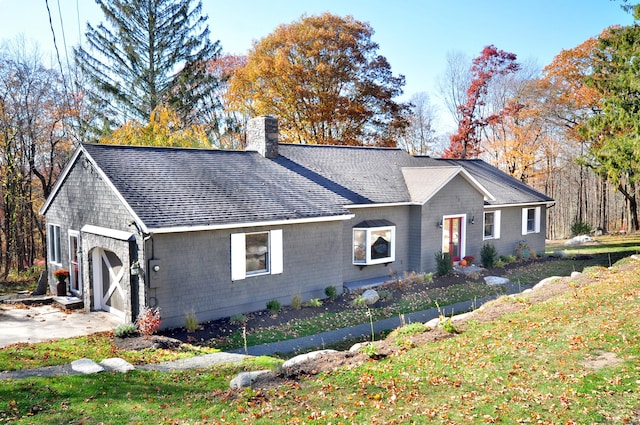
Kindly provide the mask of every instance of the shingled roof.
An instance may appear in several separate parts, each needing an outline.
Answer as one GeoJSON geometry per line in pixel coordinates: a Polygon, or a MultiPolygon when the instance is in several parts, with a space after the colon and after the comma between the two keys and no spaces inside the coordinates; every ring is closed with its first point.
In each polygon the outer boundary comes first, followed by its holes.
{"type": "Polygon", "coordinates": [[[85,144],[81,147],[92,162],[102,171],[146,227],[153,229],[195,226],[210,226],[236,223],[259,222],[338,216],[350,213],[342,206],[350,203],[340,195],[325,189],[296,172],[253,152],[103,145],[85,144]]]}

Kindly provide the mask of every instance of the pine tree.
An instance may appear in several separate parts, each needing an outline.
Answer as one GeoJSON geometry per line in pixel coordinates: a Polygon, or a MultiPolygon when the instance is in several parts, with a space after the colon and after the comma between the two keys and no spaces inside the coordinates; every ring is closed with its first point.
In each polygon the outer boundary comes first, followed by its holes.
{"type": "Polygon", "coordinates": [[[157,106],[168,105],[188,124],[216,87],[218,81],[207,70],[208,61],[216,59],[220,52],[219,42],[210,43],[206,15],[202,15],[202,5],[200,1],[192,8],[192,0],[96,0],[105,16],[108,26],[102,23],[97,27],[87,24],[86,36],[89,46],[88,51],[81,47],[75,50],[76,61],[87,84],[85,92],[90,107],[93,127],[101,124],[106,131],[131,119],[147,122],[157,106]]]}

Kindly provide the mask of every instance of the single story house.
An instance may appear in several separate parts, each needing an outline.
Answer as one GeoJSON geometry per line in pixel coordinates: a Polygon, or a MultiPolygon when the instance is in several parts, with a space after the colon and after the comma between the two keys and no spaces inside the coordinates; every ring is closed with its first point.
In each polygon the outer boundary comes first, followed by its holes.
{"type": "Polygon", "coordinates": [[[435,252],[448,252],[455,261],[469,254],[478,258],[483,243],[492,243],[500,254],[513,254],[523,240],[531,251],[545,251],[546,210],[553,200],[480,160],[450,160],[411,156],[399,149],[357,147],[278,144],[276,118],[258,117],[249,122],[247,151],[233,151],[81,144],[72,156],[41,211],[47,222],[49,282],[57,268],[70,270],[70,292],[83,300],[85,310],[106,310],[131,323],[143,306],[160,307],[163,328],[182,326],[186,315],[193,312],[200,322],[263,309],[272,298],[287,306],[295,294],[305,299],[324,297],[325,287],[334,286],[340,293],[349,282],[386,279],[392,271],[435,271],[435,252]]]}

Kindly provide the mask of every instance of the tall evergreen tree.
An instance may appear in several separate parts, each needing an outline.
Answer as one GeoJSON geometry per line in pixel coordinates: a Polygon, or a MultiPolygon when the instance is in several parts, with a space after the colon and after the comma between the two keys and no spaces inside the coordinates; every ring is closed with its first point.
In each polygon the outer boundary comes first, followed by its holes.
{"type": "Polygon", "coordinates": [[[160,105],[168,105],[188,124],[195,113],[216,87],[218,81],[207,70],[208,61],[216,59],[220,52],[219,42],[210,42],[206,15],[202,15],[202,5],[200,1],[192,7],[193,0],[96,0],[105,16],[108,26],[101,23],[97,28],[88,23],[86,35],[89,46],[88,51],[81,47],[75,49],[75,58],[88,84],[85,90],[88,102],[94,113],[88,115],[98,119],[92,123],[110,127],[132,119],[147,122],[155,108],[160,105]]]}

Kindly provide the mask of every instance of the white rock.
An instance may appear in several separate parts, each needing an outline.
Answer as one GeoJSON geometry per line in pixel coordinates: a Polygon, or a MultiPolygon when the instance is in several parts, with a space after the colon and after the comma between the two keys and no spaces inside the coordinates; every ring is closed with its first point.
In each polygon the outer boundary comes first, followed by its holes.
{"type": "Polygon", "coordinates": [[[133,365],[124,360],[120,358],[108,358],[100,362],[100,365],[104,367],[107,371],[113,371],[121,373],[126,373],[135,369],[133,365]]]}
{"type": "Polygon", "coordinates": [[[534,289],[539,288],[554,282],[555,281],[562,278],[559,276],[550,276],[552,277],[548,277],[542,280],[537,284],[532,288],[534,289]]]}
{"type": "Polygon", "coordinates": [[[579,276],[583,273],[577,271],[573,271],[570,276],[572,278],[574,278],[579,276]]]}
{"type": "Polygon", "coordinates": [[[86,358],[81,358],[83,359],[76,360],[71,363],[72,370],[85,374],[93,374],[103,372],[105,369],[94,361],[86,358]]]}
{"type": "Polygon", "coordinates": [[[362,295],[363,299],[364,298],[367,305],[372,305],[376,303],[380,298],[380,297],[377,291],[373,289],[369,289],[365,291],[364,291],[362,295]]]}
{"type": "Polygon", "coordinates": [[[366,344],[364,343],[355,343],[349,350],[349,352],[357,352],[366,344]]]}
{"type": "Polygon", "coordinates": [[[437,327],[440,323],[440,319],[437,317],[433,319],[432,319],[425,323],[425,326],[430,328],[433,329],[437,327]]]}
{"type": "Polygon", "coordinates": [[[589,242],[593,242],[594,240],[591,236],[585,235],[579,235],[569,240],[564,243],[565,246],[571,246],[578,245],[589,242]]]}
{"type": "Polygon", "coordinates": [[[485,278],[484,276],[485,283],[488,285],[499,285],[509,283],[509,279],[507,278],[495,276],[486,276],[485,278]]]}
{"type": "Polygon", "coordinates": [[[268,370],[264,370],[261,371],[242,372],[232,379],[230,383],[230,389],[239,389],[250,386],[261,376],[272,372],[268,370]]]}
{"type": "Polygon", "coordinates": [[[314,358],[322,354],[329,353],[335,353],[336,350],[325,349],[327,350],[320,350],[296,356],[284,362],[281,367],[284,369],[288,368],[314,358]]]}

